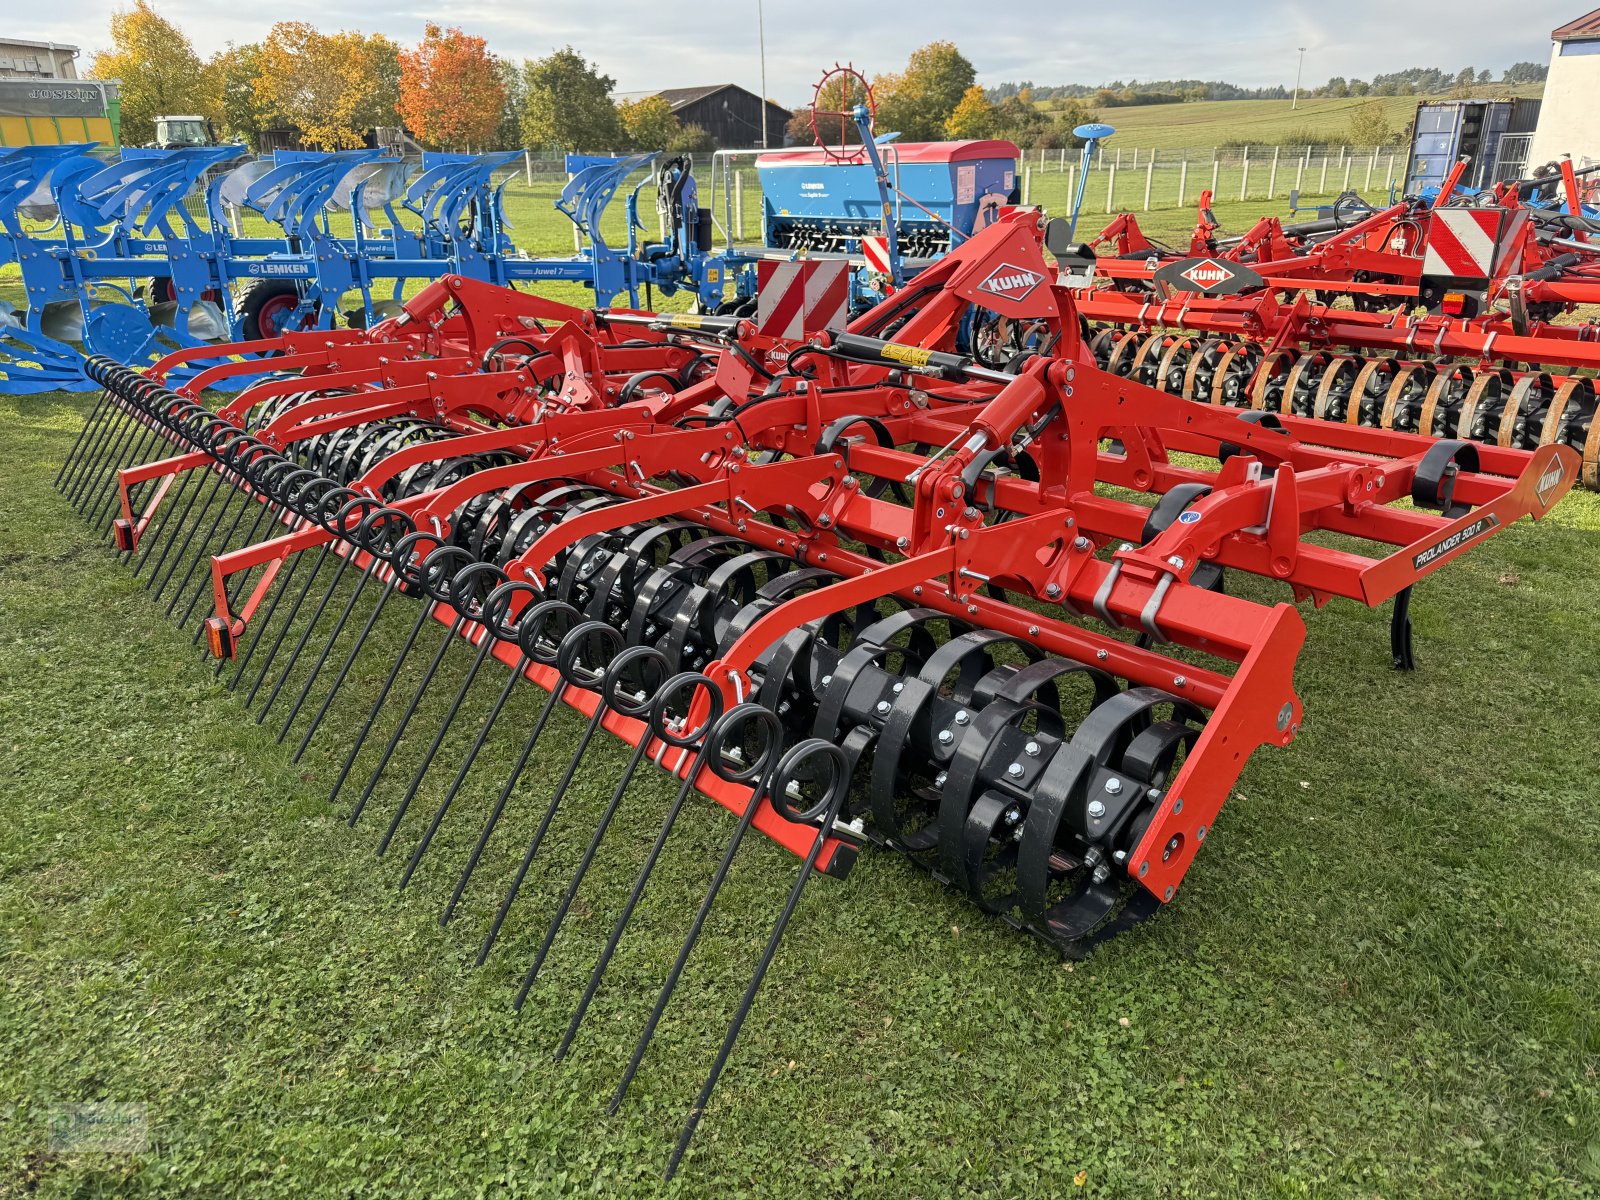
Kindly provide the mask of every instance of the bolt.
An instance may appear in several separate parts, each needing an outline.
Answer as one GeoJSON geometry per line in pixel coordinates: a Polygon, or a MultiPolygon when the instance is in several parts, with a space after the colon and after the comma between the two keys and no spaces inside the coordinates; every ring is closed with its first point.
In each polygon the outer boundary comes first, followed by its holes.
{"type": "Polygon", "coordinates": [[[1197,840],[1203,842],[1207,834],[1207,827],[1203,825],[1197,829],[1197,840]]]}
{"type": "Polygon", "coordinates": [[[1061,589],[1059,585],[1052,583],[1045,588],[1045,593],[1048,598],[1055,599],[1061,595],[1061,589]]]}
{"type": "Polygon", "coordinates": [[[1115,850],[1112,856],[1113,860],[1120,865],[1126,862],[1127,856],[1127,850],[1115,850]]]}
{"type": "Polygon", "coordinates": [[[829,675],[825,675],[820,681],[820,687],[827,688],[831,683],[833,678],[831,674],[829,675]]]}
{"type": "Polygon", "coordinates": [[[954,719],[956,724],[963,726],[967,725],[971,718],[967,710],[962,709],[957,712],[954,719]]]}
{"type": "Polygon", "coordinates": [[[1095,867],[1092,873],[1093,881],[1098,884],[1103,883],[1109,878],[1111,871],[1108,865],[1102,863],[1095,867]]]}
{"type": "Polygon", "coordinates": [[[1172,810],[1174,814],[1178,814],[1182,812],[1184,806],[1184,802],[1180,797],[1174,801],[1172,810]]]}
{"type": "Polygon", "coordinates": [[[1108,660],[1109,652],[1105,648],[1097,651],[1096,656],[1097,660],[1102,661],[1108,660]]]}
{"type": "Polygon", "coordinates": [[[1187,686],[1187,678],[1182,675],[1174,676],[1174,686],[1181,689],[1187,686]]]}
{"type": "Polygon", "coordinates": [[[939,730],[938,736],[938,740],[941,745],[950,745],[954,739],[954,735],[952,731],[948,729],[939,730]]]}
{"type": "Polygon", "coordinates": [[[891,703],[886,700],[877,702],[876,711],[880,716],[888,714],[891,710],[891,703]]]}
{"type": "Polygon", "coordinates": [[[904,687],[904,682],[896,682],[892,688],[893,693],[897,695],[902,694],[904,687]]]}
{"type": "Polygon", "coordinates": [[[1073,548],[1080,552],[1086,552],[1090,549],[1092,544],[1089,539],[1080,535],[1074,539],[1073,548]]]}
{"type": "Polygon", "coordinates": [[[1022,818],[1022,813],[1019,807],[1013,806],[1006,810],[1004,817],[1007,824],[1012,825],[1018,824],[1022,818]]]}
{"type": "Polygon", "coordinates": [[[1098,819],[1104,816],[1105,808],[1104,803],[1098,800],[1094,800],[1089,803],[1088,808],[1088,813],[1091,818],[1098,819]]]}
{"type": "Polygon", "coordinates": [[[980,510],[975,507],[969,506],[964,511],[963,515],[966,520],[973,521],[979,520],[981,516],[980,510]]]}
{"type": "Polygon", "coordinates": [[[832,518],[828,513],[824,513],[818,516],[817,525],[822,528],[827,528],[831,526],[832,522],[832,518]]]}
{"type": "Polygon", "coordinates": [[[1020,762],[1013,762],[1007,769],[1008,776],[1014,779],[1020,779],[1024,772],[1024,768],[1020,762]]]}
{"type": "Polygon", "coordinates": [[[895,544],[897,549],[903,551],[909,547],[909,538],[902,536],[897,538],[895,544]]]}
{"type": "Polygon", "coordinates": [[[1040,633],[1040,627],[1037,625],[1030,625],[1028,629],[1028,635],[1031,637],[1037,637],[1040,633]]]}
{"type": "Polygon", "coordinates": [[[1164,898],[1166,901],[1170,901],[1174,894],[1174,888],[1170,886],[1165,889],[1164,898]]]}
{"type": "Polygon", "coordinates": [[[948,773],[941,771],[936,776],[934,780],[935,787],[943,788],[948,778],[948,773]]]}
{"type": "Polygon", "coordinates": [[[978,611],[976,604],[969,604],[966,610],[969,615],[976,615],[978,611]]]}
{"type": "Polygon", "coordinates": [[[1164,848],[1162,858],[1164,862],[1169,860],[1171,856],[1175,853],[1180,843],[1180,839],[1178,835],[1174,835],[1169,841],[1164,848]]]}
{"type": "Polygon", "coordinates": [[[1035,741],[1029,741],[1024,748],[1026,754],[1031,757],[1037,757],[1041,751],[1040,745],[1035,741]]]}
{"type": "Polygon", "coordinates": [[[921,585],[916,585],[913,589],[914,596],[921,596],[923,592],[923,589],[921,585]]]}
{"type": "Polygon", "coordinates": [[[1139,878],[1143,878],[1147,875],[1149,867],[1148,861],[1146,860],[1140,864],[1138,871],[1139,878]]]}
{"type": "Polygon", "coordinates": [[[1122,790],[1122,781],[1115,777],[1105,780],[1104,789],[1107,794],[1114,795],[1120,794],[1122,790]]]}

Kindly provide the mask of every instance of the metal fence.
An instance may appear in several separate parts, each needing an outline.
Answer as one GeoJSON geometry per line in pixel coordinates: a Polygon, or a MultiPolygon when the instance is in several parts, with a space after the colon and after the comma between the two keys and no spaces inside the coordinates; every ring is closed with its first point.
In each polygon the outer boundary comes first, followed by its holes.
{"type": "MultiPolygon", "coordinates": [[[[1084,212],[1152,211],[1192,206],[1204,190],[1212,190],[1215,203],[1286,199],[1294,191],[1305,197],[1324,197],[1355,189],[1371,199],[1403,184],[1406,162],[1403,150],[1393,146],[1303,145],[1299,146],[1233,146],[1202,150],[1172,150],[1102,147],[1091,164],[1085,187],[1084,212]]],[[[1078,184],[1081,154],[1070,149],[1027,152],[1019,162],[1021,201],[1061,213],[1070,209],[1078,184]]]]}

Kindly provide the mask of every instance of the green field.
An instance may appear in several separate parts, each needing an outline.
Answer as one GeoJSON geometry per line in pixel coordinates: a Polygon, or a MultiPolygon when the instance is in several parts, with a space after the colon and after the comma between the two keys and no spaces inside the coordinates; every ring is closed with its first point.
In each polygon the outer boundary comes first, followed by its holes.
{"type": "MultiPolygon", "coordinates": [[[[1334,145],[1351,144],[1350,123],[1356,112],[1372,101],[1377,101],[1396,136],[1409,125],[1421,97],[1411,96],[1333,98],[1303,97],[1294,108],[1290,100],[1235,100],[1106,108],[1097,117],[1119,130],[1110,145],[1122,144],[1128,158],[1136,146],[1143,153],[1150,149],[1199,151],[1242,142],[1269,145],[1303,141],[1302,133],[1334,145]]],[[[1543,84],[1473,88],[1473,94],[1488,97],[1538,97],[1543,84]]]]}
{"type": "MultiPolygon", "coordinates": [[[[473,953],[584,723],[565,709],[539,747],[457,920],[441,929],[438,910],[543,695],[522,687],[410,888],[394,885],[450,774],[430,772],[389,856],[373,852],[472,655],[456,644],[362,823],[352,831],[326,793],[410,624],[410,613],[387,610],[332,715],[300,762],[276,738],[281,707],[260,726],[149,594],[50,484],[94,401],[89,395],[0,398],[5,510],[0,523],[0,727],[8,787],[0,835],[0,1197],[302,1197],[631,1195],[849,1197],[1600,1197],[1600,808],[1600,714],[1599,495],[1574,493],[1544,523],[1516,525],[1418,587],[1418,672],[1390,669],[1386,614],[1343,601],[1302,609],[1310,634],[1296,674],[1306,725],[1290,747],[1253,756],[1173,907],[1076,965],[998,924],[893,855],[869,851],[849,878],[811,886],[678,1181],[658,1184],[669,1149],[796,868],[764,838],[745,847],[629,1102],[612,1117],[604,1106],[734,822],[709,802],[691,805],[571,1058],[554,1064],[553,1049],[672,790],[660,774],[642,775],[526,1010],[509,1003],[626,754],[604,734],[586,761],[489,965],[473,970],[473,953]],[[143,1104],[150,1146],[135,1155],[52,1151],[47,1123],[55,1106],[91,1101],[143,1104]]],[[[570,244],[537,195],[510,192],[519,241],[546,254],[570,244]]],[[[1146,221],[1157,236],[1179,238],[1193,217],[1173,208],[1146,221]]],[[[1230,590],[1266,602],[1288,598],[1264,579],[1229,579],[1230,590]]],[[[504,675],[486,669],[467,697],[475,721],[504,675]]],[[[453,731],[440,759],[454,767],[475,730],[470,719],[453,731]]],[[[1283,201],[1220,206],[1233,229],[1283,201]]],[[[21,300],[15,274],[0,277],[0,299],[21,300]]],[[[413,654],[397,696],[421,675],[413,654]]]]}

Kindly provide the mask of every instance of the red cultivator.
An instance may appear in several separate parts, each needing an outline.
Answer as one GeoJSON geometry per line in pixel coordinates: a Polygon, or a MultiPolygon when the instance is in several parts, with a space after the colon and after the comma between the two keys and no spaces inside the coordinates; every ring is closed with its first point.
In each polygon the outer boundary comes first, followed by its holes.
{"type": "Polygon", "coordinates": [[[1302,716],[1290,679],[1306,629],[1296,608],[1228,595],[1229,572],[1283,581],[1292,599],[1397,600],[1396,659],[1410,660],[1404,602],[1413,583],[1523,515],[1542,516],[1574,482],[1579,457],[1565,444],[1509,449],[1193,403],[1096,367],[1069,291],[1048,285],[1040,218],[1013,211],[844,331],[799,344],[762,341],[736,319],[583,312],[449,278],[425,290],[400,318],[360,335],[291,335],[272,343],[280,373],[213,413],[193,398],[222,368],[177,394],[161,383],[180,355],[142,376],[102,360],[90,365],[107,394],[61,477],[68,494],[96,521],[117,509],[116,542],[169,611],[202,627],[233,687],[303,753],[335,706],[364,714],[329,799],[347,798],[351,823],[382,806],[388,819],[378,847],[411,846],[400,882],[410,883],[448,821],[477,830],[442,913],[452,918],[494,839],[508,837],[508,800],[531,793],[540,815],[477,952],[483,962],[535,866],[568,879],[517,995],[528,998],[610,830],[645,759],[681,781],[625,898],[585,900],[615,917],[562,1045],[571,1045],[692,792],[707,794],[738,817],[612,1101],[618,1103],[638,1069],[747,830],[756,827],[804,860],[677,1142],[675,1170],[810,876],[848,871],[868,840],[907,855],[991,913],[1076,954],[1170,902],[1252,751],[1292,740],[1302,716]],[[351,694],[351,664],[398,608],[411,611],[402,649],[375,696],[351,694]],[[567,798],[601,729],[634,747],[600,807],[567,798]],[[441,674],[453,677],[454,698],[420,758],[404,734],[441,674]],[[546,722],[560,701],[589,719],[565,764],[544,762],[546,722]],[[576,862],[548,864],[547,831],[563,818],[591,831],[576,862]],[[500,720],[525,679],[548,695],[531,725],[500,720]],[[482,778],[483,748],[500,737],[517,748],[508,777],[482,778]],[[1394,548],[1380,558],[1307,538],[1326,530],[1394,548]],[[482,671],[504,675],[487,710],[465,712],[482,671]],[[427,660],[415,686],[395,686],[411,657],[427,660]]]}

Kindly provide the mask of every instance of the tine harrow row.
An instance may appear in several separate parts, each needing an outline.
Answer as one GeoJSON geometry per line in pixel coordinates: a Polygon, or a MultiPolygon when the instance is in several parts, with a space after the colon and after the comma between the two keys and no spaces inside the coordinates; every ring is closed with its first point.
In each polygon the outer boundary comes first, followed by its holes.
{"type": "Polygon", "coordinates": [[[1568,446],[1508,449],[1191,403],[1095,366],[1069,291],[1047,286],[1041,221],[1020,210],[1002,218],[845,330],[797,344],[765,341],[739,320],[583,312],[446,278],[366,335],[287,335],[277,343],[279,376],[248,388],[215,413],[198,401],[206,374],[174,392],[162,380],[181,354],[143,375],[98,358],[88,368],[106,392],[61,475],[62,491],[93,522],[112,519],[116,546],[180,623],[197,622],[229,688],[301,756],[334,711],[351,715],[330,794],[353,827],[369,816],[408,887],[447,846],[463,847],[439,921],[456,924],[502,846],[515,863],[476,945],[480,965],[504,942],[526,957],[515,1004],[549,1003],[548,966],[579,897],[610,929],[555,1053],[568,1054],[607,977],[697,792],[735,817],[610,1101],[614,1110],[633,1086],[752,828],[800,859],[670,1156],[677,1169],[813,875],[844,875],[868,842],[900,852],[998,918],[1078,955],[1170,902],[1251,752],[1292,740],[1302,717],[1291,674],[1306,628],[1297,608],[1228,594],[1232,572],[1282,581],[1291,599],[1396,601],[1396,659],[1411,657],[1404,613],[1414,583],[1523,515],[1542,516],[1573,483],[1578,458],[1568,446]],[[1006,371],[978,365],[959,340],[974,304],[1030,332],[1006,371]],[[584,895],[594,864],[616,851],[618,825],[654,833],[624,897],[584,895]],[[375,691],[361,695],[353,665],[380,626],[400,650],[375,691]],[[597,788],[578,786],[598,739],[631,745],[627,765],[597,788]],[[561,891],[525,949],[514,920],[541,877],[561,891]],[[671,802],[652,813],[633,802],[646,761],[674,780],[671,802]],[[1391,547],[1378,558],[1305,539],[1324,530],[1391,547]],[[583,730],[552,753],[559,708],[577,710],[583,730]],[[576,828],[582,851],[561,862],[556,828],[576,828]],[[481,772],[491,744],[513,763],[504,778],[481,772]],[[530,683],[543,695],[535,716],[510,716],[530,683]]]}

